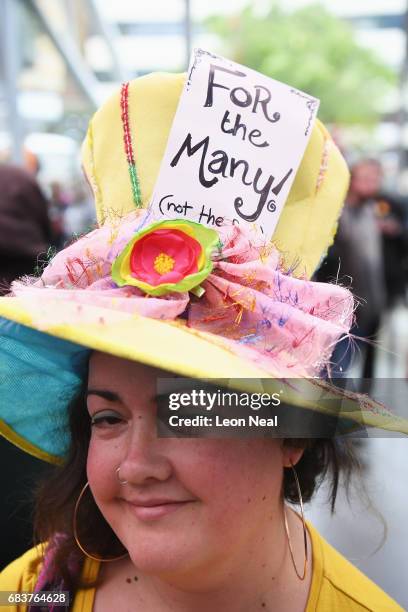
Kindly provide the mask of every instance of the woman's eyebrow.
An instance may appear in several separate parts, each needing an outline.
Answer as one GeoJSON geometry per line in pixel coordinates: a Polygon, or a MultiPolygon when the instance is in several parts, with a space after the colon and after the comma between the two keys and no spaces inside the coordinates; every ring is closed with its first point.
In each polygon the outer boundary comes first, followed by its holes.
{"type": "Polygon", "coordinates": [[[86,398],[87,398],[91,395],[96,395],[101,397],[107,400],[112,402],[116,402],[120,401],[120,398],[118,394],[114,392],[106,390],[96,389],[89,388],[86,392],[86,398]]]}

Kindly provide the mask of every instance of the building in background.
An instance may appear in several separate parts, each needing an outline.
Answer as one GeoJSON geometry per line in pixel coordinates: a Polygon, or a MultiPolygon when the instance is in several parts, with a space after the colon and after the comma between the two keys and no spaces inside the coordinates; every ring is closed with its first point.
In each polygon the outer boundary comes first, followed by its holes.
{"type": "MultiPolygon", "coordinates": [[[[68,183],[75,185],[67,190],[77,193],[80,172],[78,151],[89,119],[95,108],[124,80],[157,70],[182,71],[186,69],[191,48],[197,45],[218,52],[222,49],[219,39],[205,27],[209,15],[237,13],[247,4],[247,0],[209,0],[204,3],[194,0],[159,0],[155,2],[135,2],[128,0],[0,0],[1,19],[0,100],[0,158],[11,157],[16,161],[23,161],[23,143],[29,134],[48,134],[62,136],[74,144],[73,149],[66,140],[66,150],[76,150],[62,166],[71,168],[68,183]]],[[[405,75],[406,57],[406,0],[323,0],[322,5],[351,24],[360,42],[377,53],[397,72],[405,75]]],[[[401,86],[387,102],[381,123],[369,136],[354,129],[350,137],[350,146],[366,141],[371,152],[385,152],[385,162],[393,171],[389,173],[394,176],[408,148],[408,131],[405,126],[408,102],[404,77],[401,86]]],[[[55,166],[50,139],[41,158],[39,179],[48,185],[61,177],[51,176],[48,166],[55,166]]],[[[282,4],[286,11],[310,4],[309,0],[287,0],[282,4]]],[[[260,14],[271,5],[271,0],[254,0],[251,4],[260,14]]],[[[55,140],[57,151],[61,151],[61,141],[55,140]]]]}

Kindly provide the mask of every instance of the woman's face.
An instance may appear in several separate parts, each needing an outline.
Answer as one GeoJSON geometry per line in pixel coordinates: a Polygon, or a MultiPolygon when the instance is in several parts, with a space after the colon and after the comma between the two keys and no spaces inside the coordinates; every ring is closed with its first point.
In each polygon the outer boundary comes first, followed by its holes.
{"type": "Polygon", "coordinates": [[[289,457],[295,463],[301,452],[283,447],[281,440],[261,439],[158,438],[156,434],[156,379],[164,373],[144,365],[95,352],[90,360],[88,410],[93,422],[87,465],[89,483],[96,502],[102,513],[128,551],[132,561],[140,571],[160,575],[215,568],[231,557],[231,551],[248,550],[274,521],[281,521],[281,494],[283,466],[289,464],[289,457]],[[120,485],[116,469],[120,466],[120,479],[128,484],[120,485]]]}

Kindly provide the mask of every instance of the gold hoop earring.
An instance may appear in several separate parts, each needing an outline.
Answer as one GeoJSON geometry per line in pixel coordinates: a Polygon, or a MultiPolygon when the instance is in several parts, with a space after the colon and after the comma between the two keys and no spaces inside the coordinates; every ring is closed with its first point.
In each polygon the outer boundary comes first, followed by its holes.
{"type": "Polygon", "coordinates": [[[296,566],[289,531],[285,507],[284,504],[284,519],[285,529],[287,537],[289,548],[290,553],[292,561],[296,574],[299,579],[303,581],[306,577],[307,571],[308,554],[307,535],[307,531],[304,514],[303,501],[299,482],[297,474],[295,468],[290,460],[290,466],[292,469],[298,492],[299,501],[301,512],[301,516],[303,527],[303,532],[305,553],[305,557],[303,570],[303,574],[300,575],[296,566]]]}
{"type": "Polygon", "coordinates": [[[128,556],[128,553],[119,556],[106,559],[105,558],[97,557],[87,552],[81,544],[79,538],[77,528],[77,515],[80,502],[86,490],[89,486],[88,480],[82,489],[76,502],[74,511],[73,520],[73,532],[76,543],[79,548],[83,553],[86,556],[93,560],[100,562],[107,562],[116,561],[125,557],[128,556]]]}

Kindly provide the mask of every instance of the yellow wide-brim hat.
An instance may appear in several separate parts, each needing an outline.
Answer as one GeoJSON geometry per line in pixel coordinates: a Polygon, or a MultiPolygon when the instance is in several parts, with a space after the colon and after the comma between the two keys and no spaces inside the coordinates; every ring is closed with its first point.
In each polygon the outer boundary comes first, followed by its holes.
{"type": "MultiPolygon", "coordinates": [[[[86,380],[87,364],[91,350],[97,350],[189,377],[204,379],[242,379],[242,388],[257,390],[257,380],[270,378],[273,392],[274,379],[290,377],[290,369],[265,367],[265,361],[248,358],[252,348],[238,346],[239,342],[188,325],[182,316],[169,321],[116,310],[113,302],[76,304],[70,291],[64,293],[56,282],[55,287],[23,291],[20,285],[13,286],[13,296],[0,298],[0,429],[7,438],[31,454],[49,461],[62,461],[69,443],[67,435],[67,406],[86,380]]],[[[150,200],[186,76],[160,73],[136,79],[127,86],[129,121],[139,193],[137,206],[124,147],[122,94],[119,90],[97,111],[91,121],[83,149],[83,166],[94,195],[98,222],[101,228],[110,227],[112,239],[122,220],[130,218],[137,207],[146,208],[150,200]]],[[[293,282],[309,282],[295,278],[309,279],[332,242],[348,185],[349,175],[345,161],[324,126],[317,119],[305,153],[272,239],[273,244],[280,254],[282,269],[292,269],[293,282]]],[[[373,403],[345,398],[343,416],[358,423],[408,433],[408,422],[373,403]]],[[[287,398],[292,404],[331,414],[331,402],[304,398],[292,385],[287,398]]],[[[70,262],[68,248],[55,258],[65,258],[70,262]]],[[[288,353],[287,364],[295,358],[288,353]]]]}

